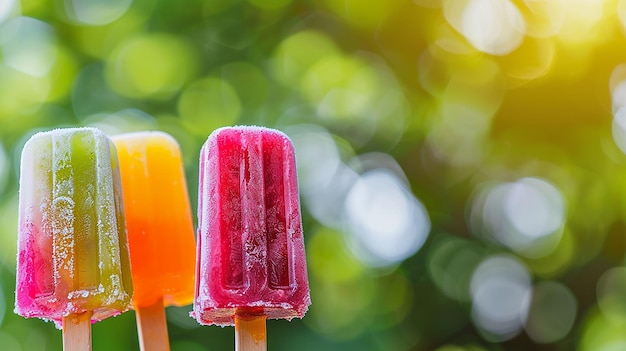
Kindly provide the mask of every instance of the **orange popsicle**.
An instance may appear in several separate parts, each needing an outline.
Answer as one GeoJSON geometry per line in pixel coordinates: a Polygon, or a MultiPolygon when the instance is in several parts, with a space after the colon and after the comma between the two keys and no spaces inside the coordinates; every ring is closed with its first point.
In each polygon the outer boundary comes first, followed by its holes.
{"type": "Polygon", "coordinates": [[[193,301],[195,272],[195,243],[190,206],[179,146],[172,136],[162,132],[141,132],[118,135],[112,138],[118,151],[126,217],[134,294],[132,300],[136,312],[142,350],[168,350],[167,330],[165,321],[164,306],[173,305],[181,306],[189,304],[193,301]]]}

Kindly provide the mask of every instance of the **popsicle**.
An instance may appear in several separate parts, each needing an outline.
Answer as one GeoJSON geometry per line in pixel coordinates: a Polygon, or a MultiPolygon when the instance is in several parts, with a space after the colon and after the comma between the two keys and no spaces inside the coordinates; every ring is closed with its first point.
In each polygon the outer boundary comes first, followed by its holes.
{"type": "Polygon", "coordinates": [[[123,134],[111,137],[117,148],[120,165],[130,252],[131,266],[134,294],[132,300],[136,312],[142,350],[169,350],[169,345],[164,307],[171,305],[181,306],[190,304],[193,300],[195,272],[195,240],[191,213],[180,149],[174,138],[165,133],[155,131],[123,134]]]}
{"type": "Polygon", "coordinates": [[[95,128],[69,128],[38,133],[31,137],[24,146],[21,159],[19,206],[18,255],[15,312],[26,318],[35,317],[54,321],[57,327],[63,329],[64,349],[91,349],[90,323],[125,312],[130,306],[132,287],[118,164],[114,145],[104,133],[95,128]]]}
{"type": "Polygon", "coordinates": [[[302,318],[308,309],[310,301],[297,181],[294,148],[288,137],[277,130],[254,126],[223,127],[212,133],[201,150],[199,188],[197,274],[193,315],[200,324],[235,325],[237,348],[242,349],[246,345],[265,350],[265,319],[283,319],[302,318]]]}

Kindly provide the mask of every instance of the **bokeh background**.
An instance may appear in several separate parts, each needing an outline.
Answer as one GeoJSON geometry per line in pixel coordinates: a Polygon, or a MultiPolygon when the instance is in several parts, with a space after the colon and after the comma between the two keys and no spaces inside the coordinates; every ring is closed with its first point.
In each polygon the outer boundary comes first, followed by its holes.
{"type": "MultiPolygon", "coordinates": [[[[61,333],[50,323],[13,314],[20,153],[25,140],[36,131],[72,126],[96,126],[111,134],[141,130],[163,130],[173,135],[182,146],[192,205],[195,210],[199,148],[213,129],[223,125],[256,124],[277,128],[291,136],[297,150],[309,274],[313,304],[303,321],[268,321],[269,350],[425,350],[448,351],[521,350],[626,350],[626,63],[626,0],[0,0],[0,349],[5,350],[61,350],[61,333]]],[[[189,307],[167,309],[172,351],[233,349],[233,328],[201,327],[188,316],[189,307]]],[[[93,325],[94,350],[139,350],[133,311],[93,325]]]]}

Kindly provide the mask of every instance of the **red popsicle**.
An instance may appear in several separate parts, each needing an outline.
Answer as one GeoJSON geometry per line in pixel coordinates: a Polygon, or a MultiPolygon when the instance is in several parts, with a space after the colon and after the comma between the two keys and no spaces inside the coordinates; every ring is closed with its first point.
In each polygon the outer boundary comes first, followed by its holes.
{"type": "Polygon", "coordinates": [[[231,325],[235,324],[239,339],[244,332],[237,326],[251,322],[257,329],[262,322],[262,341],[259,336],[259,330],[254,331],[254,342],[265,341],[265,319],[304,317],[310,303],[310,297],[306,266],[297,181],[294,148],[288,137],[281,132],[263,127],[242,126],[221,128],[212,133],[203,147],[200,158],[199,217],[196,292],[193,314],[200,324],[231,325]]]}

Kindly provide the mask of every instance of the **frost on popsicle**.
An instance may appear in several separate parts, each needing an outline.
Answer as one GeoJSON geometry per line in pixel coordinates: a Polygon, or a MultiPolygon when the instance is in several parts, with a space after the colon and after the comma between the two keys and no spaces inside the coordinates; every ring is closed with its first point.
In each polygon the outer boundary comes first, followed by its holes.
{"type": "Polygon", "coordinates": [[[129,264],[116,155],[111,152],[111,142],[100,130],[89,128],[71,128],[39,133],[30,138],[24,147],[21,161],[17,280],[15,312],[25,317],[36,317],[54,321],[59,326],[63,316],[89,311],[93,313],[92,322],[127,311],[132,291],[129,272],[129,264]]]}
{"type": "Polygon", "coordinates": [[[199,217],[197,287],[193,316],[202,324],[232,325],[234,314],[264,315],[270,318],[285,318],[304,317],[310,302],[296,174],[294,149],[288,137],[280,132],[262,127],[233,127],[220,129],[212,133],[201,152],[199,203],[198,213],[199,217]]]}

